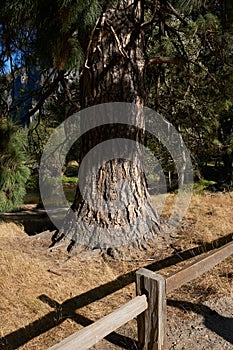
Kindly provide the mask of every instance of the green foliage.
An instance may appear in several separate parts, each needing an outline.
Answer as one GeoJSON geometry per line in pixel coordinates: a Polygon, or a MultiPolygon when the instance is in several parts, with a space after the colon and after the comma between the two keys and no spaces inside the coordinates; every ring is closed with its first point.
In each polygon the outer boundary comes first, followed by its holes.
{"type": "MultiPolygon", "coordinates": [[[[155,26],[151,36],[148,41],[147,53],[150,59],[157,55],[182,58],[181,66],[163,65],[149,67],[147,78],[148,95],[146,104],[155,109],[173,124],[182,135],[184,140],[190,151],[195,168],[202,174],[202,170],[208,161],[219,162],[225,159],[229,164],[233,156],[232,141],[233,137],[233,110],[232,106],[233,100],[233,58],[232,54],[233,42],[233,34],[225,29],[223,7],[221,11],[216,1],[207,2],[182,0],[177,2],[173,1],[173,6],[178,6],[182,15],[190,14],[185,19],[186,23],[182,23],[177,19],[166,17],[165,31],[161,32],[159,23],[155,26]]],[[[152,145],[158,154],[165,160],[165,170],[167,166],[167,154],[160,150],[157,145],[152,145]]]]}
{"type": "Polygon", "coordinates": [[[54,130],[55,129],[51,127],[52,123],[52,120],[40,119],[39,123],[33,124],[30,125],[27,136],[28,138],[28,152],[30,156],[30,162],[32,167],[34,168],[38,168],[39,166],[40,160],[45,146],[50,136],[54,130]]]}
{"type": "Polygon", "coordinates": [[[31,174],[26,183],[26,189],[27,191],[38,190],[39,184],[39,177],[38,173],[33,173],[35,174],[31,174]]]}
{"type": "Polygon", "coordinates": [[[27,164],[31,171],[31,174],[27,181],[26,186],[27,190],[39,190],[39,171],[40,161],[46,144],[54,129],[52,126],[54,125],[54,119],[47,118],[41,117],[38,123],[31,124],[27,133],[27,141],[28,145],[27,152],[28,155],[27,164]]]}
{"type": "Polygon", "coordinates": [[[78,175],[79,167],[77,162],[73,161],[69,162],[68,161],[66,168],[64,172],[65,176],[70,177],[77,177],[78,175]]]}
{"type": "Polygon", "coordinates": [[[202,179],[194,183],[193,191],[196,193],[203,194],[204,194],[204,190],[208,189],[211,185],[215,185],[216,183],[215,181],[205,180],[206,179],[202,179]]]}
{"type": "Polygon", "coordinates": [[[62,183],[65,184],[77,184],[78,182],[78,177],[63,176],[62,179],[62,183]]]}
{"type": "Polygon", "coordinates": [[[175,2],[177,3],[176,4],[179,9],[186,14],[191,14],[193,10],[194,11],[200,11],[201,8],[213,5],[215,2],[215,0],[179,0],[175,2]]]}
{"type": "Polygon", "coordinates": [[[26,138],[24,130],[17,130],[15,126],[8,122],[2,122],[0,125],[0,147],[1,151],[0,158],[0,212],[11,211],[11,210],[19,208],[23,201],[26,192],[25,187],[26,182],[29,177],[30,173],[29,168],[25,165],[26,157],[25,148],[26,150],[26,138]]]}
{"type": "Polygon", "coordinates": [[[25,54],[38,59],[44,66],[57,68],[59,70],[68,70],[81,65],[84,57],[83,53],[87,45],[86,39],[89,34],[101,11],[101,6],[97,0],[78,1],[68,0],[58,0],[50,1],[46,0],[36,1],[28,0],[22,1],[14,0],[12,1],[3,1],[0,11],[0,22],[5,25],[2,27],[5,46],[16,53],[20,59],[25,59],[25,54]]]}

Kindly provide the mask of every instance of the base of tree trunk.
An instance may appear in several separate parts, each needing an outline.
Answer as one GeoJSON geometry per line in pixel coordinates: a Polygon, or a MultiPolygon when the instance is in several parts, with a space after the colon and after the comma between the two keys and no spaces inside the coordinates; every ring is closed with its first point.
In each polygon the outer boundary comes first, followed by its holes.
{"type": "Polygon", "coordinates": [[[82,193],[79,187],[78,187],[74,203],[67,213],[61,230],[57,238],[58,241],[64,237],[70,240],[72,246],[82,246],[94,249],[99,248],[103,249],[114,248],[119,248],[123,246],[135,246],[139,247],[156,238],[160,231],[160,222],[159,217],[151,202],[151,198],[148,192],[144,174],[138,163],[133,163],[129,160],[110,160],[102,166],[99,172],[94,169],[88,173],[90,176],[90,181],[85,183],[82,193]],[[96,178],[93,173],[97,174],[96,178]]]}
{"type": "Polygon", "coordinates": [[[93,249],[97,249],[120,248],[124,246],[129,246],[140,247],[145,246],[148,241],[155,240],[159,233],[158,223],[150,217],[146,217],[135,225],[131,224],[126,227],[108,228],[107,227],[103,228],[80,219],[77,213],[70,209],[66,216],[63,229],[56,238],[56,243],[63,239],[70,241],[68,248],[68,251],[75,246],[76,247],[84,246],[93,249]]]}

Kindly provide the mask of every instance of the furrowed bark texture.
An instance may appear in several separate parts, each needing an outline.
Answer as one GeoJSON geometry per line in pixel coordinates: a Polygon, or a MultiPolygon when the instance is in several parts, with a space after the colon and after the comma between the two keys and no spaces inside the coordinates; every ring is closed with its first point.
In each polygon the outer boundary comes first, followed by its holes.
{"type": "Polygon", "coordinates": [[[98,127],[94,127],[82,136],[82,156],[84,163],[80,170],[79,179],[79,184],[74,202],[66,217],[62,233],[76,245],[83,245],[93,248],[98,247],[103,248],[133,244],[137,245],[154,238],[159,226],[158,216],[153,207],[147,189],[142,160],[142,147],[144,136],[144,118],[143,111],[144,89],[144,71],[145,67],[143,34],[140,30],[140,25],[143,20],[143,16],[140,2],[128,1],[127,6],[109,10],[102,15],[93,32],[88,50],[88,55],[81,79],[82,103],[83,114],[81,127],[86,130],[91,128],[91,117],[95,121],[98,117],[100,122],[98,127]],[[92,116],[85,116],[85,108],[110,102],[127,102],[125,109],[119,104],[117,112],[125,115],[125,124],[117,123],[113,115],[117,114],[115,110],[103,106],[100,113],[93,111],[92,116]],[[123,139],[129,140],[123,143],[123,139]],[[97,146],[103,144],[102,148],[97,146]],[[90,126],[85,125],[90,122],[90,126]]]}

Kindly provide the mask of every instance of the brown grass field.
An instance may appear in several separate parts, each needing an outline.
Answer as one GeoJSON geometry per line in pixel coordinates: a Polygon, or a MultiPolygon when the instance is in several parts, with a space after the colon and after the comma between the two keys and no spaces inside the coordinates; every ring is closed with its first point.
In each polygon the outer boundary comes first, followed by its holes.
{"type": "MultiPolygon", "coordinates": [[[[166,241],[161,240],[150,245],[147,250],[140,251],[132,248],[124,257],[115,259],[105,255],[100,255],[97,250],[92,252],[84,251],[78,254],[75,252],[70,255],[62,248],[48,249],[51,233],[47,232],[29,237],[24,231],[22,227],[12,223],[0,222],[0,228],[1,243],[0,250],[0,285],[1,301],[0,308],[1,332],[0,349],[10,349],[39,350],[48,348],[74,332],[107,314],[135,296],[134,271],[141,267],[149,266],[163,275],[179,268],[188,262],[182,261],[174,266],[173,258],[185,251],[213,241],[222,237],[228,237],[233,231],[233,193],[221,193],[216,195],[204,194],[194,194],[188,211],[185,218],[175,234],[166,241]],[[163,267],[163,259],[171,256],[170,266],[163,267]]],[[[192,302],[200,302],[213,297],[233,296],[233,256],[194,281],[184,286],[168,297],[175,299],[192,302]]],[[[136,323],[134,319],[107,340],[103,341],[100,346],[94,349],[115,349],[113,343],[124,344],[123,348],[133,349],[132,345],[126,346],[128,338],[136,338],[136,323]]],[[[175,196],[170,194],[167,198],[163,216],[167,218],[175,196]]],[[[191,317],[186,313],[168,306],[168,318],[172,317],[175,312],[185,319],[191,317]]]]}

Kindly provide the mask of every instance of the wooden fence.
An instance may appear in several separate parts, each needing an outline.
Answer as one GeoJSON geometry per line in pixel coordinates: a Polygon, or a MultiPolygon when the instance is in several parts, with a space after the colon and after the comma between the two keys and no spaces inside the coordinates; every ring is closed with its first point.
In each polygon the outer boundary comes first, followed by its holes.
{"type": "Polygon", "coordinates": [[[136,273],[136,288],[137,296],[127,303],[115,311],[92,324],[73,334],[52,347],[48,350],[85,350],[90,348],[106,336],[132,319],[137,317],[138,333],[138,350],[166,350],[166,295],[184,284],[196,278],[209,270],[225,259],[233,254],[233,241],[223,246],[208,253],[187,265],[177,272],[166,277],[162,276],[144,268],[139,269],[136,273]]]}

